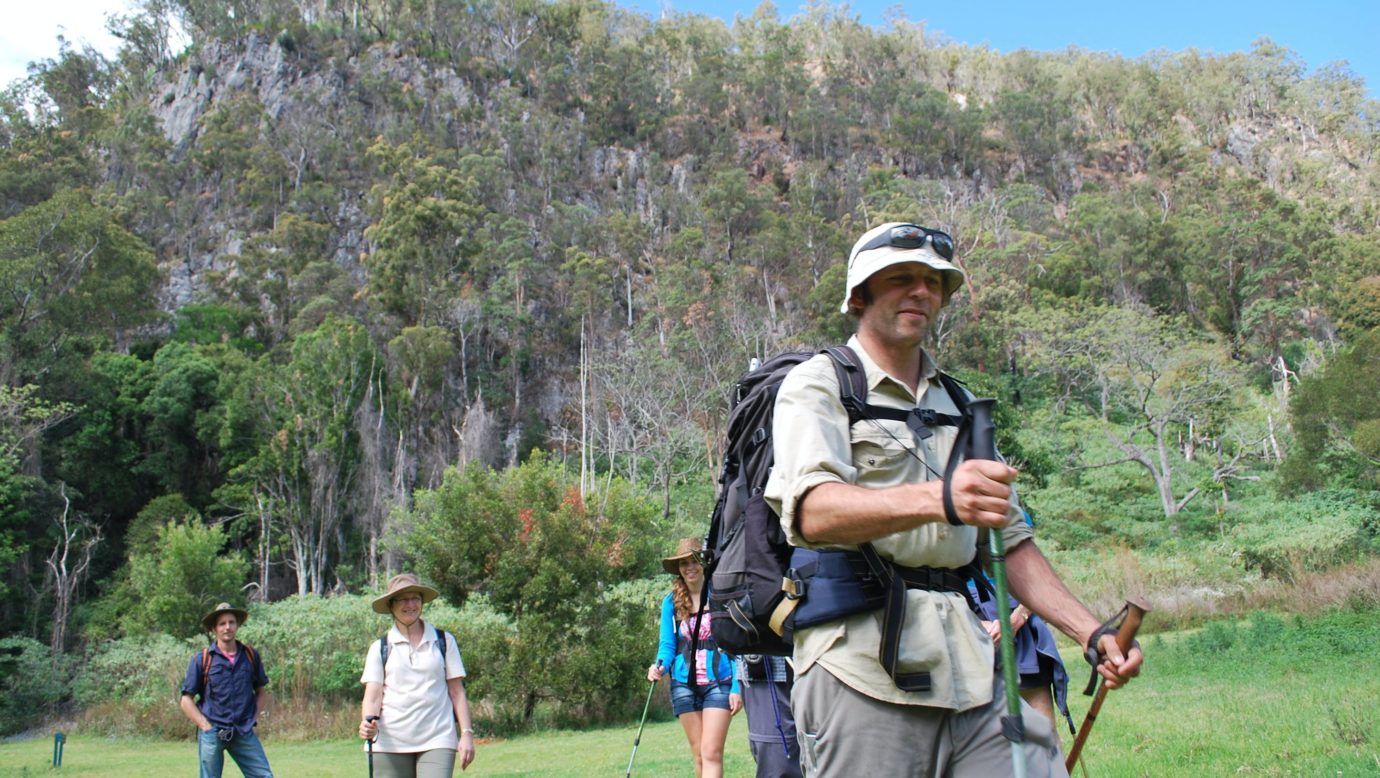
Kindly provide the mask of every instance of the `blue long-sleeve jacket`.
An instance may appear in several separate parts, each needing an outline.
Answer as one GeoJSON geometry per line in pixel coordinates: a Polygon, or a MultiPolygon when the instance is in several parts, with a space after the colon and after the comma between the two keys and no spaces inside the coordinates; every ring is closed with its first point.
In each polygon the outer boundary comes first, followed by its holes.
{"type": "MultiPolygon", "coordinates": [[[[660,633],[657,656],[657,660],[664,667],[670,668],[672,679],[682,683],[691,683],[688,679],[688,667],[684,656],[677,653],[677,642],[675,610],[672,596],[668,594],[663,600],[660,622],[660,633]]],[[[719,682],[731,681],[730,694],[740,694],[739,682],[734,671],[734,664],[731,656],[717,649],[711,654],[717,658],[714,671],[708,676],[719,682]]]]}

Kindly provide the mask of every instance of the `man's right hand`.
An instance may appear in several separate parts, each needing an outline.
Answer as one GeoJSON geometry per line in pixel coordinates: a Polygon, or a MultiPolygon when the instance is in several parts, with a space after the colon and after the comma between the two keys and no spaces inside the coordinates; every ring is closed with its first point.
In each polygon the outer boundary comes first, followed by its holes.
{"type": "Polygon", "coordinates": [[[1000,462],[989,460],[966,460],[956,467],[949,486],[955,512],[963,523],[979,527],[998,528],[1005,527],[1009,521],[1011,486],[1019,471],[1000,462]]]}

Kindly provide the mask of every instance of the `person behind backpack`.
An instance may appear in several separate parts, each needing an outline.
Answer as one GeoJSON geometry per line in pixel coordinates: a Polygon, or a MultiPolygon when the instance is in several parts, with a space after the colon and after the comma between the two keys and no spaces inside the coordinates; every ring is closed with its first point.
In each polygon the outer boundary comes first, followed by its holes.
{"type": "Polygon", "coordinates": [[[419,582],[416,576],[405,572],[390,579],[385,593],[373,600],[372,608],[376,613],[393,615],[393,625],[384,637],[370,643],[360,681],[365,687],[359,736],[372,743],[373,762],[380,778],[450,778],[458,755],[463,772],[475,758],[474,732],[463,680],[466,674],[454,636],[422,621],[423,605],[439,596],[436,590],[419,582]]]}
{"type": "MultiPolygon", "coordinates": [[[[1010,589],[1019,600],[1093,652],[1094,666],[1112,689],[1136,676],[1143,658],[1138,646],[1123,656],[1110,633],[1061,582],[1033,540],[1011,488],[1018,471],[997,460],[975,459],[961,462],[945,477],[958,429],[876,417],[851,424],[831,358],[822,354],[794,368],[780,385],[773,416],[774,464],[764,495],[792,545],[858,554],[886,576],[885,608],[875,607],[795,629],[792,662],[797,675],[792,698],[806,776],[898,775],[994,776],[1013,774],[1010,743],[1003,736],[1004,690],[988,636],[966,601],[966,578],[959,571],[975,557],[978,527],[1003,532],[1010,589]]],[[[955,244],[949,235],[913,224],[887,223],[864,232],[850,252],[842,311],[857,319],[857,333],[849,342],[865,372],[869,403],[908,411],[921,407],[929,393],[945,393],[934,359],[922,348],[942,309],[965,278],[953,261],[955,244]]],[[[1024,749],[1029,776],[1067,776],[1050,721],[1027,714],[1024,749]]],[[[950,404],[967,408],[966,396],[950,404]]],[[[816,590],[805,592],[805,608],[816,590]]]]}
{"type": "MultiPolygon", "coordinates": [[[[1056,721],[1055,712],[1056,707],[1073,733],[1074,725],[1067,704],[1068,675],[1048,625],[1027,607],[1009,597],[1010,619],[1013,631],[1015,660],[1018,668],[1020,697],[1051,721],[1056,721]]],[[[970,593],[979,606],[979,616],[994,645],[1000,640],[1001,628],[995,596],[989,579],[987,585],[979,586],[977,581],[969,581],[970,593]]],[[[1027,524],[1034,524],[1027,510],[1023,516],[1027,524]]],[[[1057,725],[1055,735],[1058,742],[1057,725]]]]}
{"type": "Polygon", "coordinates": [[[198,728],[200,778],[220,778],[227,750],[245,778],[272,778],[272,772],[262,745],[255,731],[258,716],[264,709],[268,680],[260,657],[254,650],[236,639],[238,628],[247,620],[248,612],[222,602],[200,620],[202,628],[211,634],[213,639],[210,645],[192,656],[181,690],[180,709],[198,728]]]}
{"type": "Polygon", "coordinates": [[[701,546],[700,538],[686,538],[679,543],[675,554],[663,559],[663,569],[676,576],[671,591],[663,600],[660,622],[660,635],[656,662],[649,668],[647,678],[655,684],[670,667],[672,707],[686,734],[693,757],[697,778],[720,778],[723,774],[723,750],[731,718],[743,706],[732,657],[718,649],[713,640],[707,602],[704,571],[698,552],[701,546]]]}
{"type": "Polygon", "coordinates": [[[793,674],[786,659],[780,656],[766,655],[739,655],[737,659],[737,673],[743,693],[743,708],[748,718],[750,749],[756,764],[756,778],[802,778],[796,728],[791,711],[791,688],[793,684],[793,674]]]}

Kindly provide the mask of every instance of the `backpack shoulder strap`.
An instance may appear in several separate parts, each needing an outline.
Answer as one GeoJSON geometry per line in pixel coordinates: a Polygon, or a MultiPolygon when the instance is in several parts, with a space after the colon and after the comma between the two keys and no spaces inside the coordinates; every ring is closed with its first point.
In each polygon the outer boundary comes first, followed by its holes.
{"type": "Polygon", "coordinates": [[[929,435],[923,429],[936,426],[959,426],[967,416],[967,396],[957,381],[942,371],[938,373],[939,381],[961,414],[957,417],[943,413],[938,413],[928,408],[908,410],[867,404],[868,390],[866,376],[860,359],[851,347],[844,345],[831,347],[823,351],[831,357],[837,373],[841,401],[849,415],[850,425],[864,419],[882,419],[906,422],[923,438],[929,435]]]}
{"type": "MultiPolygon", "coordinates": [[[[249,644],[239,643],[250,663],[251,668],[255,670],[262,670],[261,657],[257,651],[252,648],[249,644]]],[[[252,683],[257,683],[257,673],[252,673],[252,683]]]]}
{"type": "Polygon", "coordinates": [[[386,667],[389,654],[391,647],[388,641],[388,636],[387,633],[379,639],[381,666],[386,678],[386,667]]]}
{"type": "Polygon", "coordinates": [[[201,697],[204,702],[207,698],[209,687],[209,671],[212,660],[212,655],[209,646],[202,649],[201,676],[201,697]]]}
{"type": "Polygon", "coordinates": [[[863,418],[868,410],[866,402],[868,389],[865,373],[857,355],[851,347],[843,345],[826,348],[823,352],[830,357],[837,374],[841,402],[849,414],[850,424],[854,423],[863,418]]]}
{"type": "Polygon", "coordinates": [[[442,669],[444,674],[445,662],[448,648],[447,644],[448,642],[447,637],[449,633],[442,630],[438,626],[433,625],[442,662],[442,669]]]}
{"type": "Polygon", "coordinates": [[[970,417],[969,407],[969,394],[959,381],[947,373],[940,370],[936,376],[954,404],[958,409],[962,418],[966,421],[970,417]]]}

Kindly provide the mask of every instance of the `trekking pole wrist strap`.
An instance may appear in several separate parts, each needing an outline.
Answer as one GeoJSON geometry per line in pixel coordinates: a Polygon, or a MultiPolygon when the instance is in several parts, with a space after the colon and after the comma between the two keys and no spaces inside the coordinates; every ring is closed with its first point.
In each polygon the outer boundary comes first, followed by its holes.
{"type": "MultiPolygon", "coordinates": [[[[1127,607],[1123,608],[1106,621],[1099,625],[1090,636],[1084,654],[1084,658],[1092,668],[1089,682],[1083,693],[1087,696],[1094,695],[1099,677],[1097,667],[1108,658],[1101,649],[1100,645],[1102,638],[1108,635],[1115,637],[1119,634],[1119,628],[1128,613],[1127,607]]],[[[1132,647],[1138,647],[1138,642],[1132,641],[1132,647]]]]}

